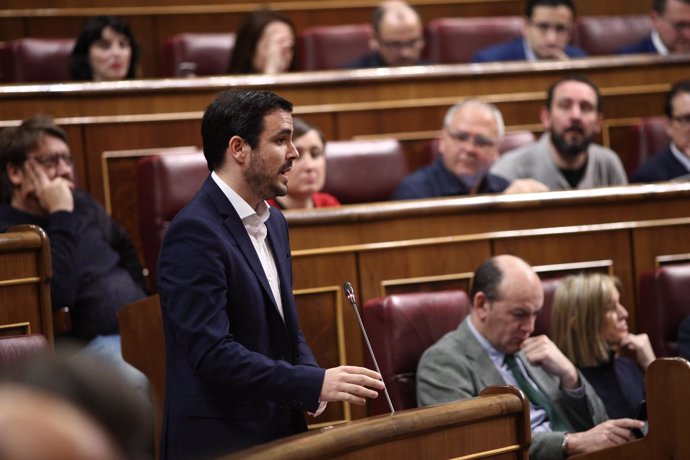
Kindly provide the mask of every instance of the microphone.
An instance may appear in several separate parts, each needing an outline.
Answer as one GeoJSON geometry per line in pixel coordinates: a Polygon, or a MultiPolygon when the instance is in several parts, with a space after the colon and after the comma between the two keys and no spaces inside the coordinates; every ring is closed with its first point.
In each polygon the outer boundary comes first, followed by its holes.
{"type": "MultiPolygon", "coordinates": [[[[357,305],[353,288],[350,282],[344,282],[343,287],[344,291],[355,312],[358,322],[370,355],[374,364],[376,371],[383,377],[379,367],[362,321],[357,305]]],[[[384,393],[392,415],[395,411],[386,386],[384,386],[384,393]]]]}

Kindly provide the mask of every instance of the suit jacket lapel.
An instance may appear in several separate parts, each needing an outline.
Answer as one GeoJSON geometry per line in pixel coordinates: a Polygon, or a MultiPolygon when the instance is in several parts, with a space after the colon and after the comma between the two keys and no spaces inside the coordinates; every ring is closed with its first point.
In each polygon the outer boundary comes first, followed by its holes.
{"type": "Polygon", "coordinates": [[[477,366],[478,371],[473,374],[477,376],[478,383],[478,387],[482,389],[488,386],[497,384],[495,382],[505,382],[489,357],[486,351],[475,337],[467,324],[470,320],[470,314],[463,321],[460,326],[462,333],[462,341],[464,345],[463,351],[468,360],[477,366]]]}
{"type": "Polygon", "coordinates": [[[270,298],[276,313],[278,313],[277,305],[274,299],[268,280],[252,242],[242,221],[230,202],[210,176],[209,176],[203,186],[206,192],[215,204],[219,211],[225,218],[224,223],[231,236],[236,243],[254,273],[267,296],[270,298]]]}

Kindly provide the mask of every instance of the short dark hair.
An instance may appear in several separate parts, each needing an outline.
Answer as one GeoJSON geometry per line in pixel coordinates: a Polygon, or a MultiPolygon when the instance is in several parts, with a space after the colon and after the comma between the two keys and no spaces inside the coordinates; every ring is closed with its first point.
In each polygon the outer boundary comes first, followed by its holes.
{"type": "Polygon", "coordinates": [[[551,84],[547,91],[547,97],[545,101],[545,105],[548,110],[550,110],[553,102],[553,96],[556,88],[561,84],[570,81],[574,81],[586,84],[594,90],[596,97],[596,108],[598,112],[603,112],[603,103],[599,89],[591,80],[583,75],[575,74],[570,75],[567,75],[551,84]]]}
{"type": "Polygon", "coordinates": [[[535,7],[540,6],[554,7],[561,6],[565,6],[571,10],[573,17],[577,16],[576,15],[575,3],[571,0],[528,0],[526,4],[526,12],[525,14],[527,18],[531,18],[535,7]]]}
{"type": "MultiPolygon", "coordinates": [[[[667,3],[667,0],[654,0],[652,4],[652,9],[658,13],[662,15],[665,11],[667,3]]],[[[681,2],[686,4],[690,4],[690,0],[680,0],[681,2]]]]}
{"type": "Polygon", "coordinates": [[[226,151],[230,140],[233,136],[241,136],[253,150],[257,147],[263,128],[263,120],[265,116],[277,110],[292,112],[292,103],[272,92],[241,89],[243,90],[230,90],[220,93],[206,109],[201,124],[201,131],[204,153],[210,171],[214,171],[223,165],[226,151]]]}
{"type": "Polygon", "coordinates": [[[323,133],[319,128],[315,126],[310,124],[304,120],[297,117],[293,117],[293,140],[298,138],[302,136],[308,132],[313,130],[317,133],[324,147],[326,143],[325,137],[323,133]]]}
{"type": "Polygon", "coordinates": [[[44,115],[37,115],[25,120],[18,126],[6,128],[0,132],[0,176],[2,180],[2,201],[6,202],[11,199],[12,191],[12,186],[7,175],[7,167],[10,165],[21,167],[27,159],[27,154],[31,151],[37,148],[42,136],[47,135],[60,139],[68,144],[68,139],[66,133],[54,123],[53,119],[44,115]]]}
{"type": "MultiPolygon", "coordinates": [[[[258,72],[253,66],[253,60],[257,45],[266,27],[273,22],[282,22],[289,26],[295,38],[297,37],[296,30],[293,23],[286,15],[281,12],[267,9],[253,11],[248,14],[238,32],[233,50],[230,59],[228,67],[228,73],[233,74],[252,74],[258,72]]],[[[296,70],[296,54],[293,54],[293,58],[288,69],[290,71],[296,70]]]]}
{"type": "Polygon", "coordinates": [[[500,294],[499,287],[503,279],[503,273],[496,262],[496,258],[492,257],[483,262],[477,269],[474,274],[471,284],[470,293],[470,299],[473,303],[475,295],[479,292],[483,292],[489,302],[500,300],[500,294]]]}
{"type": "Polygon", "coordinates": [[[666,116],[670,119],[674,116],[672,103],[676,96],[680,93],[690,93],[690,80],[684,80],[675,83],[672,87],[670,91],[666,94],[664,104],[664,112],[666,116]]]}
{"type": "Polygon", "coordinates": [[[88,19],[83,25],[71,54],[69,66],[70,73],[72,80],[84,80],[88,81],[93,80],[93,72],[89,58],[89,50],[92,44],[101,39],[103,30],[108,27],[123,35],[128,39],[131,49],[131,54],[130,63],[126,77],[128,79],[135,79],[139,58],[139,46],[128,24],[123,20],[114,16],[95,16],[88,19]]]}

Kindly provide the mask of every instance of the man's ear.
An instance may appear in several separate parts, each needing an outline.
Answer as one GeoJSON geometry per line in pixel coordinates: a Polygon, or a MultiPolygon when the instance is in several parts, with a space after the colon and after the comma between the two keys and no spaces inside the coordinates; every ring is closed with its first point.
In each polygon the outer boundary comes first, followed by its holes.
{"type": "Polygon", "coordinates": [[[370,48],[372,52],[378,52],[380,45],[375,33],[369,37],[368,43],[370,48]]]}
{"type": "Polygon", "coordinates": [[[16,187],[21,185],[24,179],[24,167],[15,165],[10,163],[9,162],[6,166],[7,175],[10,182],[12,186],[16,187]]]}
{"type": "Polygon", "coordinates": [[[245,140],[241,137],[236,135],[231,138],[228,143],[228,146],[226,150],[226,160],[228,154],[237,164],[244,164],[247,160],[251,149],[245,140]]]}
{"type": "Polygon", "coordinates": [[[595,126],[595,134],[599,134],[601,131],[603,127],[603,120],[604,116],[602,112],[598,112],[597,114],[597,118],[595,126]]]}
{"type": "Polygon", "coordinates": [[[540,119],[543,126],[545,130],[547,130],[551,128],[551,117],[550,110],[546,107],[542,107],[540,114],[540,119]]]}
{"type": "Polygon", "coordinates": [[[477,317],[482,321],[486,316],[490,307],[488,300],[485,294],[481,290],[474,295],[473,301],[473,309],[475,310],[477,317]]]}

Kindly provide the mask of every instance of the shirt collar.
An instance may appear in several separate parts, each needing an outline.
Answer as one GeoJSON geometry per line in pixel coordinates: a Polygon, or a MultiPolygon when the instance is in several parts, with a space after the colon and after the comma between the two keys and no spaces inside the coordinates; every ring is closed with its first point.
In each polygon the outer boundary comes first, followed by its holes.
{"type": "Polygon", "coordinates": [[[672,153],[681,164],[685,167],[687,171],[690,171],[690,158],[681,151],[680,150],[676,145],[672,143],[671,142],[670,147],[672,153]]]}
{"type": "Polygon", "coordinates": [[[522,43],[526,58],[527,61],[529,61],[533,62],[538,60],[538,58],[529,44],[526,38],[523,38],[522,43]]]}
{"type": "Polygon", "coordinates": [[[238,194],[214,172],[212,172],[211,177],[228,199],[242,221],[246,223],[246,219],[253,220],[252,216],[258,217],[262,223],[265,223],[268,219],[270,215],[266,201],[261,201],[258,206],[257,210],[255,210],[238,194]]]}
{"type": "Polygon", "coordinates": [[[664,44],[656,30],[652,30],[651,35],[651,40],[658,53],[665,56],[670,54],[670,52],[666,45],[664,44]]]}
{"type": "Polygon", "coordinates": [[[499,368],[503,365],[505,354],[497,349],[477,330],[473,324],[471,316],[468,319],[468,325],[470,330],[482,347],[487,353],[492,362],[499,368]]]}

